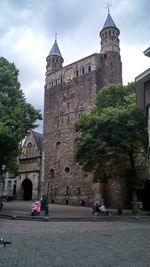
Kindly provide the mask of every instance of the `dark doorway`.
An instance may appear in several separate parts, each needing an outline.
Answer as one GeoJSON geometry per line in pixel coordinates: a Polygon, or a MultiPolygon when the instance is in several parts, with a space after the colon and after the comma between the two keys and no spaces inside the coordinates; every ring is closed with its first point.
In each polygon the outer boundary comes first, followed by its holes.
{"type": "Polygon", "coordinates": [[[22,182],[23,194],[23,200],[32,200],[32,186],[33,188],[31,180],[27,178],[22,182]]]}
{"type": "Polygon", "coordinates": [[[147,180],[144,185],[144,189],[142,191],[142,195],[143,209],[146,210],[150,210],[150,180],[147,180]]]}

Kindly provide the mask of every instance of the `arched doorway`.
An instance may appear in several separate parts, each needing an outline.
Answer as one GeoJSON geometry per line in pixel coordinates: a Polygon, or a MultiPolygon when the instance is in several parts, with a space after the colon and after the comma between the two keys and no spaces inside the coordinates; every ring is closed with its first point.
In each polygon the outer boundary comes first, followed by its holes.
{"type": "Polygon", "coordinates": [[[22,182],[23,194],[23,200],[32,200],[32,186],[33,188],[31,180],[27,178],[22,182]]]}

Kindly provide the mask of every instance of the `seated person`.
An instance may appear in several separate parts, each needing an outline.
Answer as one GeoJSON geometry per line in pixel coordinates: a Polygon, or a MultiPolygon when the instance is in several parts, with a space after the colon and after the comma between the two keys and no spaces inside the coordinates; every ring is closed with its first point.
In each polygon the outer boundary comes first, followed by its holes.
{"type": "Polygon", "coordinates": [[[102,204],[99,208],[100,213],[103,215],[109,215],[109,212],[106,208],[104,204],[102,204]]]}
{"type": "Polygon", "coordinates": [[[93,203],[92,210],[92,211],[93,216],[96,212],[98,216],[100,211],[99,210],[99,205],[100,204],[96,203],[94,205],[93,203]]]}

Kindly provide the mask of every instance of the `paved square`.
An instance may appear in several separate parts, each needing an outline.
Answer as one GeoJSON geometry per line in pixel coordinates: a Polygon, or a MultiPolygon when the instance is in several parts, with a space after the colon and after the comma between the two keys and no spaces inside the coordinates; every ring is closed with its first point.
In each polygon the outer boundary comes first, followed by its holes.
{"type": "Polygon", "coordinates": [[[8,245],[6,248],[1,246],[0,249],[0,267],[52,267],[108,267],[125,267],[129,266],[134,267],[146,267],[150,266],[150,221],[148,220],[131,221],[87,222],[36,222],[0,220],[0,227],[1,231],[0,235],[7,241],[11,241],[13,245],[8,245]]]}

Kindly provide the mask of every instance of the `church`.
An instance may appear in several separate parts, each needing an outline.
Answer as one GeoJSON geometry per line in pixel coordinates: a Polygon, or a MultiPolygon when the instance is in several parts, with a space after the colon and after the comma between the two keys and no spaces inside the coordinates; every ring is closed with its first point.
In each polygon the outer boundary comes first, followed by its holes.
{"type": "MultiPolygon", "coordinates": [[[[99,32],[100,40],[100,53],[95,53],[70,64],[66,66],[62,66],[64,61],[56,39],[47,57],[44,103],[44,116],[43,139],[42,172],[42,192],[48,194],[51,203],[55,203],[77,205],[89,205],[96,201],[101,201],[103,197],[102,188],[101,184],[93,182],[93,175],[84,171],[82,167],[76,162],[75,153],[76,140],[78,136],[74,127],[75,121],[83,114],[88,113],[93,106],[95,101],[96,93],[106,85],[113,83],[122,83],[122,66],[120,54],[120,43],[119,36],[120,32],[113,19],[112,19],[109,10],[104,25],[99,32]]],[[[110,184],[110,192],[111,206],[115,205],[115,195],[118,191],[117,184],[110,184]]]]}

